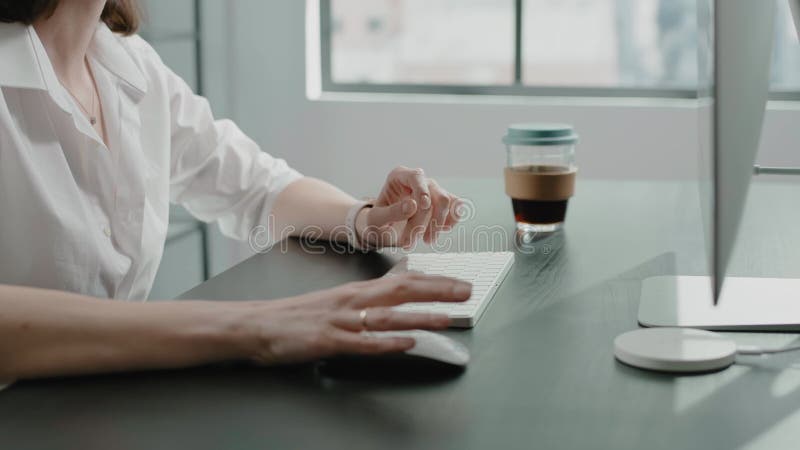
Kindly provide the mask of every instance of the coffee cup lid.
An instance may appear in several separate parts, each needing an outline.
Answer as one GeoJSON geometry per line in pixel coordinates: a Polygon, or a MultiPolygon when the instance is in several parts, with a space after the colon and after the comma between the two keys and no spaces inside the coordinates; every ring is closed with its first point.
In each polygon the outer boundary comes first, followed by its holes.
{"type": "Polygon", "coordinates": [[[578,140],[578,136],[571,125],[559,123],[521,123],[519,124],[513,124],[508,127],[507,133],[503,138],[503,143],[510,145],[567,145],[576,143],[578,140]]]}

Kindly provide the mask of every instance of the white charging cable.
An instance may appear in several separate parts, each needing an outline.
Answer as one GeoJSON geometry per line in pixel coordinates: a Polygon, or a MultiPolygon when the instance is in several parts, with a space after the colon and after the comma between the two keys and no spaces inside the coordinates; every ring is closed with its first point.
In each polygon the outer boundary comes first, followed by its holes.
{"type": "Polygon", "coordinates": [[[796,351],[800,350],[800,345],[787,347],[777,348],[763,348],[758,346],[746,345],[737,345],[737,353],[743,355],[761,355],[772,354],[796,351]]]}

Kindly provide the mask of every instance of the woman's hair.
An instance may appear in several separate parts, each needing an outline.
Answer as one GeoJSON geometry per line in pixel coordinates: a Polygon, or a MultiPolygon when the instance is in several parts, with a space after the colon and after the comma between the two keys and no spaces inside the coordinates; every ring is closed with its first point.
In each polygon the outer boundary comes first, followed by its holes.
{"type": "MultiPolygon", "coordinates": [[[[0,0],[0,22],[12,23],[17,22],[29,25],[38,19],[50,17],[59,5],[60,0],[0,0]]],[[[140,23],[140,14],[136,0],[108,0],[102,12],[101,19],[112,31],[126,35],[130,35],[136,32],[140,23]]]]}

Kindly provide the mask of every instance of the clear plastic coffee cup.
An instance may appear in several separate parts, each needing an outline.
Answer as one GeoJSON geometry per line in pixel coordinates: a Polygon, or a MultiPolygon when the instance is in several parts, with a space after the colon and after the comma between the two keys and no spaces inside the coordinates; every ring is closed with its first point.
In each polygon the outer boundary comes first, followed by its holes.
{"type": "Polygon", "coordinates": [[[550,233],[562,229],[565,221],[569,199],[574,195],[577,168],[575,164],[575,152],[578,136],[571,125],[550,123],[512,124],[503,139],[507,149],[507,166],[504,173],[505,189],[511,200],[518,232],[525,234],[550,233]]]}

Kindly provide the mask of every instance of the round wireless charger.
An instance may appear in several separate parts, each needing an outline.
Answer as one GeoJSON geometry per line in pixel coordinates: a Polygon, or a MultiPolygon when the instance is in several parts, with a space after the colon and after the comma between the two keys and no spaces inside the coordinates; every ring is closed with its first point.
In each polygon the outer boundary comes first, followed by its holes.
{"type": "Polygon", "coordinates": [[[614,342],[614,352],[617,359],[625,364],[643,369],[656,371],[689,373],[706,372],[724,369],[734,363],[737,350],[735,342],[717,333],[702,330],[678,328],[644,328],[625,333],[617,337],[614,342]]]}

